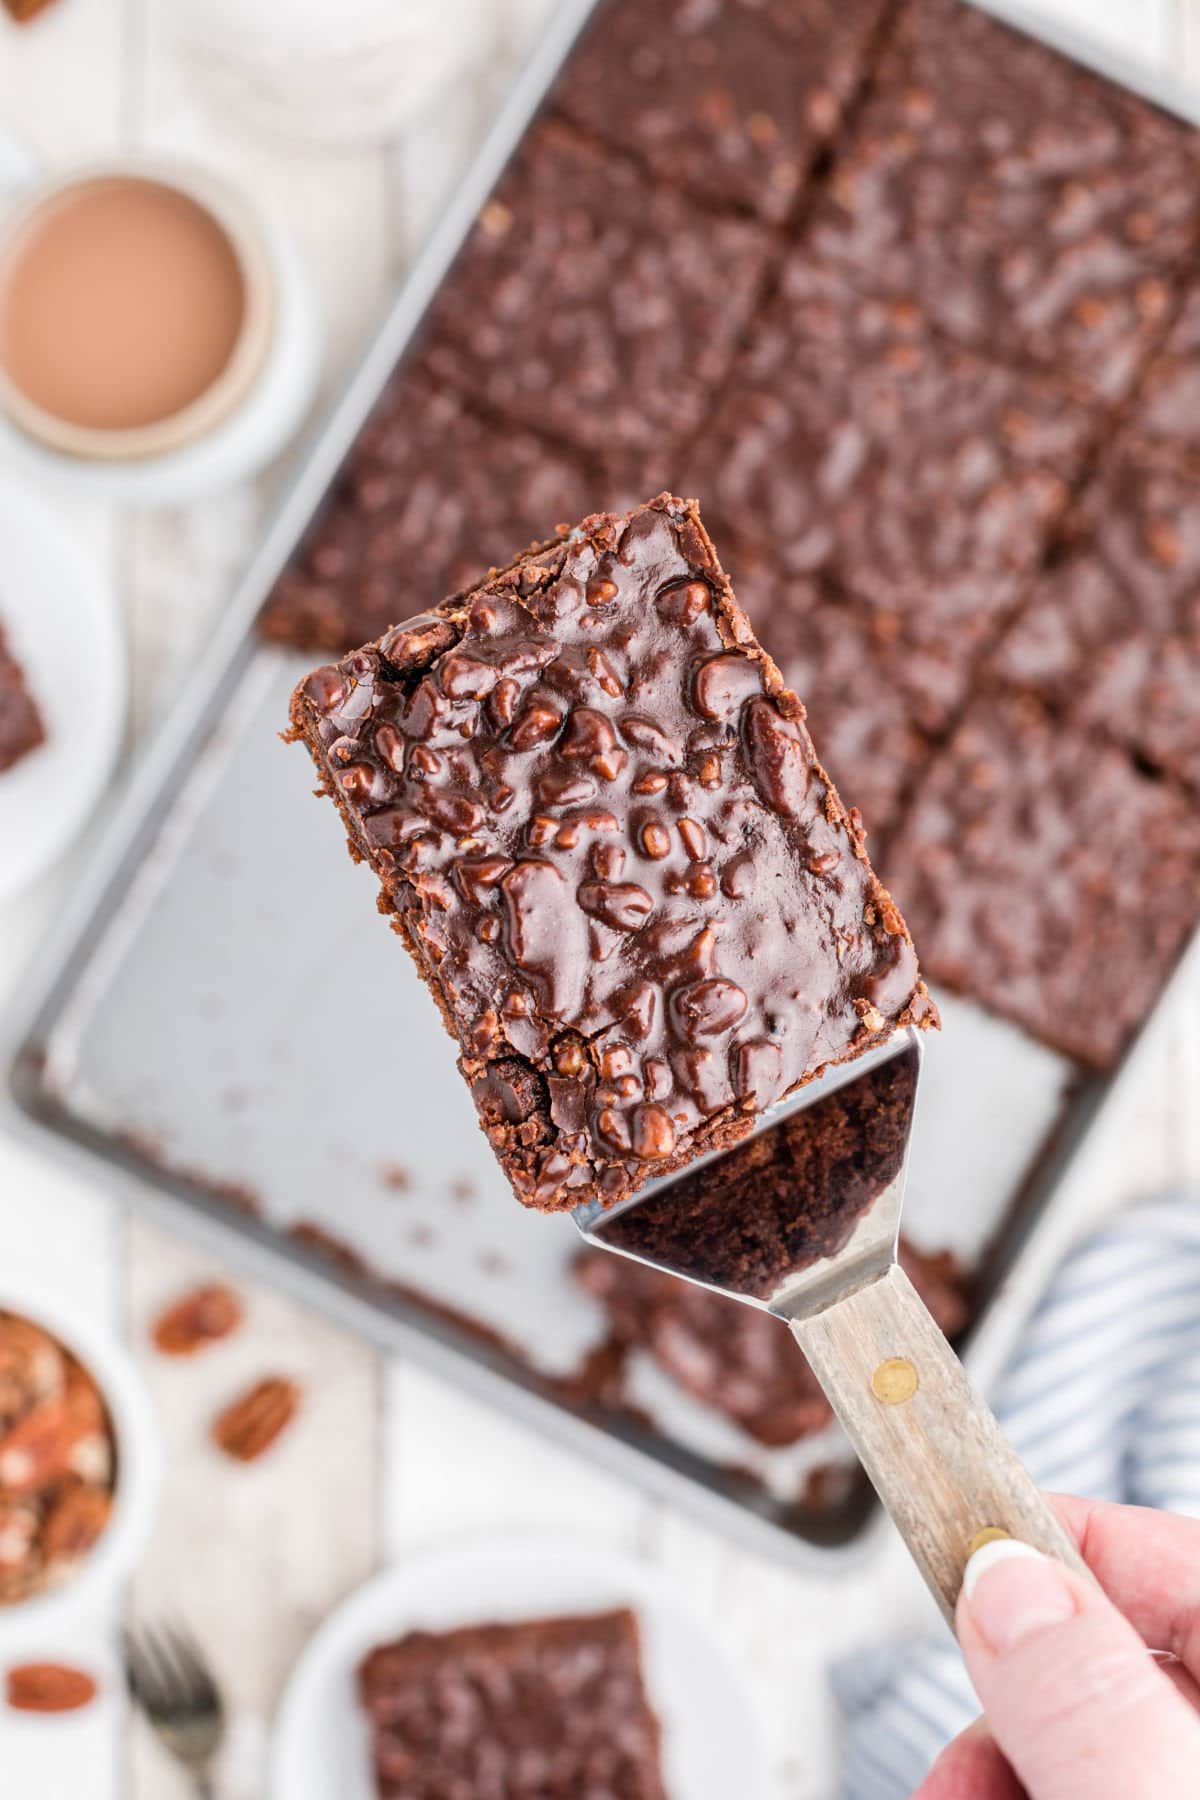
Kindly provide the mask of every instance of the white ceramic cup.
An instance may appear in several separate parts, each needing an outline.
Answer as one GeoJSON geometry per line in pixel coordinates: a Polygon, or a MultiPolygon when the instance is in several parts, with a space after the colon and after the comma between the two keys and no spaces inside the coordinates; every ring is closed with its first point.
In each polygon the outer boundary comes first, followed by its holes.
{"type": "Polygon", "coordinates": [[[8,1654],[21,1645],[48,1642],[52,1634],[104,1602],[133,1567],[147,1536],[157,1502],[161,1472],[159,1439],[146,1393],[129,1357],[116,1340],[102,1329],[81,1322],[48,1295],[9,1287],[0,1280],[0,1309],[27,1318],[61,1342],[94,1378],[107,1407],[115,1441],[116,1463],[113,1510],[104,1532],[63,1585],[0,1608],[0,1652],[8,1654]]]}
{"type": "Polygon", "coordinates": [[[36,405],[0,367],[0,453],[38,477],[61,480],[101,496],[140,505],[181,504],[248,478],[280,451],[301,424],[315,394],[320,368],[321,335],[312,289],[286,236],[225,181],[205,169],[157,155],[113,158],[49,175],[36,170],[12,143],[0,144],[0,186],[7,198],[0,216],[0,280],[9,249],[37,211],[63,192],[96,179],[127,177],[158,183],[185,194],[216,220],[237,256],[246,295],[245,316],[235,349],[224,370],[199,398],[162,421],[126,430],[96,430],[55,418],[36,405]]]}

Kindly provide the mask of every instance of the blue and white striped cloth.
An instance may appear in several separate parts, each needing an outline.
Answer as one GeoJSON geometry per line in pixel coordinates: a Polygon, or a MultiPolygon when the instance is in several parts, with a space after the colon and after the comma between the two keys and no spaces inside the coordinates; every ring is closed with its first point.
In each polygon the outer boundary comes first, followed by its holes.
{"type": "MultiPolygon", "coordinates": [[[[1134,1208],[1107,1225],[1070,1255],[1057,1274],[995,1396],[996,1412],[1009,1438],[1041,1486],[1091,1497],[1147,1505],[1200,1517],[1200,1196],[1182,1194],[1134,1208]]],[[[842,1800],[907,1800],[941,1749],[978,1714],[979,1707],[954,1641],[944,1632],[933,1639],[889,1645],[848,1659],[833,1670],[834,1689],[850,1723],[843,1773],[842,1800]]]]}

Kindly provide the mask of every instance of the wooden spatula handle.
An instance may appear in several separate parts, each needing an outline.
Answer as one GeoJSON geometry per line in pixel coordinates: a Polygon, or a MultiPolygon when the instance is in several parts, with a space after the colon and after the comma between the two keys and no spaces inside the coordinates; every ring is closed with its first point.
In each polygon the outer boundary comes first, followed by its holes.
{"type": "Polygon", "coordinates": [[[1001,1432],[993,1414],[973,1389],[959,1361],[901,1268],[894,1266],[887,1275],[792,1328],[878,1492],[945,1615],[951,1624],[967,1558],[979,1543],[999,1534],[1017,1537],[1088,1575],[1074,1544],[1001,1432]]]}

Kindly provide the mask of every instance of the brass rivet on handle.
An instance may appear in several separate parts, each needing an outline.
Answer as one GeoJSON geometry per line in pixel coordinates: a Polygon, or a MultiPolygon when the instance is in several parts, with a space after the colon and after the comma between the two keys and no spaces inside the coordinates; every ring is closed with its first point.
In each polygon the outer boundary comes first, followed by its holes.
{"type": "Polygon", "coordinates": [[[977,1531],[970,1540],[967,1547],[967,1559],[986,1544],[1010,1538],[1011,1534],[1003,1528],[996,1526],[986,1526],[977,1531]]]}
{"type": "Polygon", "coordinates": [[[906,1358],[894,1357],[885,1360],[875,1368],[871,1378],[871,1389],[877,1399],[885,1405],[899,1405],[912,1398],[919,1386],[919,1378],[915,1366],[906,1358]]]}

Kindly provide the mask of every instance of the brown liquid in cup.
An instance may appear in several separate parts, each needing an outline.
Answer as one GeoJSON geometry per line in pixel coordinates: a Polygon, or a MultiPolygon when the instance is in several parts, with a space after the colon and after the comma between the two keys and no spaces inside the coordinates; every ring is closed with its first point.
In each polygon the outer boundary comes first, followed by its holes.
{"type": "Polygon", "coordinates": [[[0,361],[13,385],[44,412],[76,426],[113,431],[136,429],[168,419],[201,397],[228,366],[241,334],[246,312],[245,281],[234,245],[214,216],[188,195],[163,183],[132,176],[107,176],[82,182],[52,197],[20,227],[0,270],[0,361]]]}

